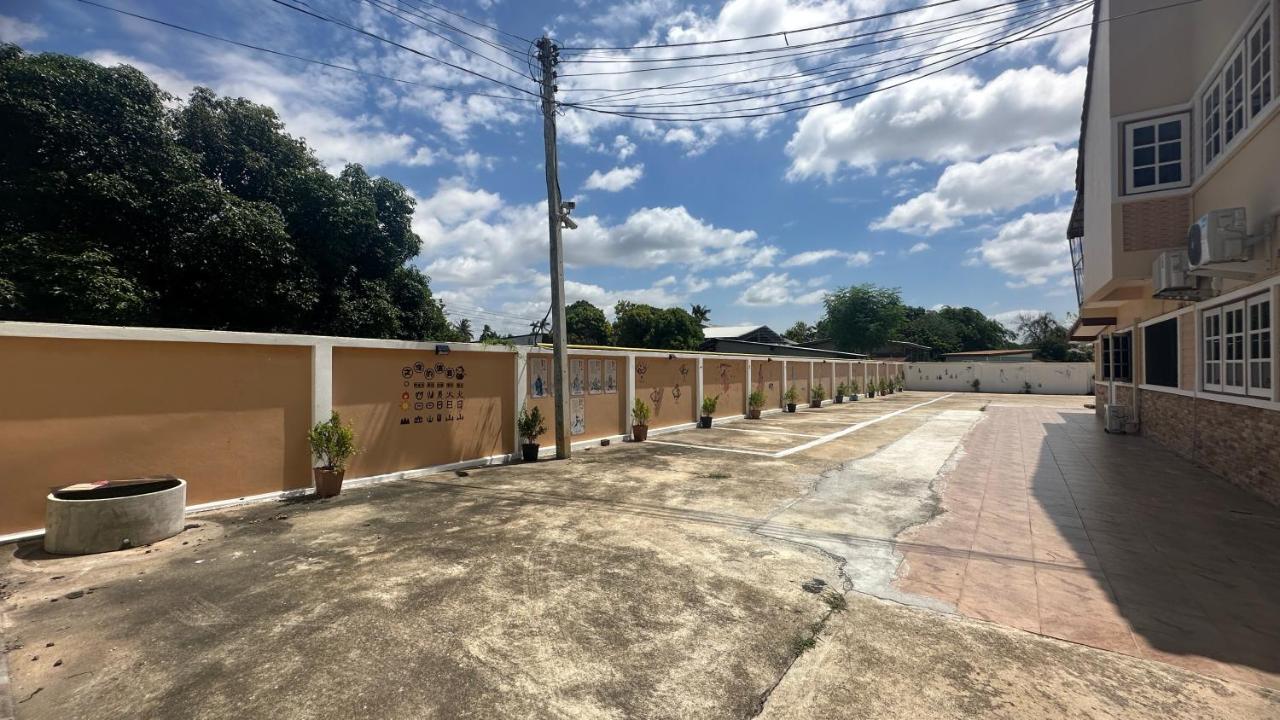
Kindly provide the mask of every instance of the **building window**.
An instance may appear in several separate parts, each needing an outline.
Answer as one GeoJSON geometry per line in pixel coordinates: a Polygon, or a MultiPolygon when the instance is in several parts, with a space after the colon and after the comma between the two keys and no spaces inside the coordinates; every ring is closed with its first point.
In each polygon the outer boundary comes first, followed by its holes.
{"type": "Polygon", "coordinates": [[[1144,327],[1143,341],[1144,379],[1145,384],[1169,387],[1178,387],[1179,350],[1177,317],[1144,327]]]}
{"type": "Polygon", "coordinates": [[[1129,123],[1125,125],[1126,161],[1126,193],[1141,193],[1186,186],[1190,182],[1186,145],[1189,116],[1184,113],[1175,115],[1129,123]]]}
{"type": "Polygon", "coordinates": [[[1245,128],[1245,104],[1244,51],[1242,46],[1234,52],[1224,68],[1222,76],[1223,101],[1223,124],[1225,144],[1229,144],[1245,128]]]}
{"type": "Polygon", "coordinates": [[[1131,382],[1132,378],[1131,363],[1131,333],[1125,332],[1102,337],[1102,375],[1104,380],[1114,380],[1118,382],[1131,382]]]}
{"type": "Polygon", "coordinates": [[[1203,368],[1202,385],[1204,390],[1272,398],[1274,375],[1272,344],[1272,301],[1267,293],[1206,311],[1202,315],[1203,368]]]}
{"type": "Polygon", "coordinates": [[[1247,55],[1249,68],[1248,82],[1249,88],[1249,117],[1254,119],[1273,99],[1272,20],[1270,8],[1255,23],[1246,36],[1247,55]]]}
{"type": "Polygon", "coordinates": [[[1247,301],[1247,314],[1248,394],[1268,398],[1272,396],[1272,320],[1271,301],[1269,296],[1261,295],[1247,301]]]}
{"type": "Polygon", "coordinates": [[[1204,95],[1202,99],[1202,107],[1203,117],[1202,130],[1204,134],[1204,164],[1207,165],[1219,155],[1222,149],[1221,122],[1221,87],[1215,83],[1204,95]]]}

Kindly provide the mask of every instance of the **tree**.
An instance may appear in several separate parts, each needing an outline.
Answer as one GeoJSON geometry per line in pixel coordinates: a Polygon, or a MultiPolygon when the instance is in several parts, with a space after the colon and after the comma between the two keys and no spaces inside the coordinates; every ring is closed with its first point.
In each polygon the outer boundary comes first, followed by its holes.
{"type": "Polygon", "coordinates": [[[976,309],[967,307],[958,308],[944,307],[936,311],[918,307],[907,307],[905,313],[905,321],[894,338],[930,347],[930,355],[936,357],[946,353],[977,350],[1008,348],[1013,334],[1000,323],[989,318],[976,309]]]}
{"type": "Polygon", "coordinates": [[[138,70],[127,66],[108,68],[78,58],[53,54],[29,55],[10,45],[0,46],[0,121],[7,138],[0,146],[0,317],[24,320],[170,326],[418,339],[454,337],[425,275],[407,263],[417,255],[421,242],[411,229],[414,200],[404,187],[350,164],[336,177],[327,172],[303,141],[290,137],[271,108],[197,88],[183,104],[162,92],[138,70]]]}
{"type": "Polygon", "coordinates": [[[905,307],[901,301],[900,290],[896,288],[883,288],[870,283],[857,286],[842,288],[826,295],[824,301],[826,312],[825,323],[838,350],[856,352],[869,352],[885,345],[895,334],[905,319],[905,307]]]}
{"type": "Polygon", "coordinates": [[[1071,348],[1067,328],[1057,321],[1051,312],[1037,313],[1024,313],[1017,318],[1017,335],[1023,341],[1024,346],[1035,350],[1034,357],[1039,360],[1058,362],[1067,361],[1071,352],[1071,348]]]}
{"type": "Polygon", "coordinates": [[[784,337],[798,344],[808,342],[817,339],[817,331],[815,327],[809,325],[803,321],[798,321],[782,334],[784,337]]]}
{"type": "Polygon", "coordinates": [[[693,304],[690,309],[690,313],[695,320],[701,326],[707,326],[709,319],[710,309],[700,304],[693,304]]]}
{"type": "Polygon", "coordinates": [[[470,319],[462,318],[455,324],[455,331],[458,337],[458,342],[472,342],[473,336],[471,323],[470,319]]]}
{"type": "Polygon", "coordinates": [[[478,342],[488,342],[500,339],[499,334],[492,329],[488,324],[484,324],[481,332],[478,338],[477,337],[478,342]]]}
{"type": "Polygon", "coordinates": [[[602,310],[585,300],[577,300],[565,309],[567,341],[571,344],[603,346],[610,344],[610,326],[602,310]]]}
{"type": "Polygon", "coordinates": [[[615,307],[615,318],[613,333],[616,345],[629,347],[676,350],[693,350],[699,347],[704,338],[701,327],[690,313],[680,308],[661,309],[649,305],[632,303],[628,301],[619,301],[615,307]]]}

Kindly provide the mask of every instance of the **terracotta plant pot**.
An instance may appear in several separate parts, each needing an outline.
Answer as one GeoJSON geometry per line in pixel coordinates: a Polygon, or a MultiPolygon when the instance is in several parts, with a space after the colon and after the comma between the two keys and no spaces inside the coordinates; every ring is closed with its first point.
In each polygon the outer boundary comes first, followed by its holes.
{"type": "Polygon", "coordinates": [[[747,413],[747,418],[756,420],[760,419],[761,415],[761,408],[757,407],[749,407],[747,413]]]}
{"type": "Polygon", "coordinates": [[[539,457],[539,451],[540,445],[537,443],[523,443],[521,446],[521,452],[523,461],[528,462],[536,462],[539,457]]]}
{"type": "Polygon", "coordinates": [[[636,442],[644,442],[647,438],[648,425],[632,425],[632,439],[636,442]]]}
{"type": "Polygon", "coordinates": [[[791,413],[795,413],[797,406],[795,403],[786,403],[786,412],[791,413]]]}
{"type": "Polygon", "coordinates": [[[713,417],[711,416],[700,416],[698,423],[698,427],[702,429],[709,429],[712,427],[713,417]]]}
{"type": "Polygon", "coordinates": [[[312,469],[315,488],[315,493],[317,497],[325,498],[339,495],[341,491],[345,470],[332,468],[318,467],[312,469]]]}

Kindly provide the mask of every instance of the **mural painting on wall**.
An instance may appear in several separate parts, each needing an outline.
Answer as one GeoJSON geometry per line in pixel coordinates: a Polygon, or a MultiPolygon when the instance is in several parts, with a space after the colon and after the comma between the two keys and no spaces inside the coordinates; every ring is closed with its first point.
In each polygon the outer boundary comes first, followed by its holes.
{"type": "Polygon", "coordinates": [[[400,417],[399,425],[405,426],[451,422],[464,419],[465,385],[466,370],[464,365],[448,366],[442,363],[431,365],[421,360],[400,369],[402,381],[399,403],[400,417]]]}
{"type": "Polygon", "coordinates": [[[722,394],[723,393],[729,393],[732,378],[731,373],[732,366],[726,363],[720,363],[718,369],[722,394]]]}
{"type": "Polygon", "coordinates": [[[635,366],[635,372],[638,377],[642,379],[645,375],[647,371],[647,364],[642,361],[638,361],[635,366]]]}
{"type": "Polygon", "coordinates": [[[617,360],[606,360],[604,367],[604,386],[606,394],[617,394],[617,360]]]}
{"type": "Polygon", "coordinates": [[[601,361],[598,359],[590,359],[588,362],[588,393],[594,395],[603,393],[603,385],[601,361]]]}
{"type": "Polygon", "coordinates": [[[665,389],[661,387],[656,387],[650,392],[649,397],[653,407],[652,415],[656,416],[660,414],[662,402],[665,394],[665,389]]]}
{"type": "Polygon", "coordinates": [[[553,387],[551,383],[550,362],[549,358],[541,357],[533,357],[528,359],[529,395],[534,398],[550,397],[553,393],[553,387]]]}
{"type": "Polygon", "coordinates": [[[585,410],[585,398],[577,397],[579,398],[571,398],[570,404],[571,426],[570,425],[571,435],[580,435],[584,433],[586,429],[585,410]]]}
{"type": "Polygon", "coordinates": [[[585,392],[585,362],[580,359],[575,359],[570,361],[570,376],[571,395],[576,396],[582,396],[585,392]]]}

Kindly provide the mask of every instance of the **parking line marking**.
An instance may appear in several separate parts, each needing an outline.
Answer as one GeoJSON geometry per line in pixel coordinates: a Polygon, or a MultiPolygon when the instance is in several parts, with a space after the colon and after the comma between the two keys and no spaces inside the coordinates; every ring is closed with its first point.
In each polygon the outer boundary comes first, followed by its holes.
{"type": "Polygon", "coordinates": [[[646,442],[654,444],[681,447],[737,453],[754,455],[773,458],[777,456],[773,453],[764,451],[750,450],[700,445],[667,441],[647,440],[646,442]]]}
{"type": "Polygon", "coordinates": [[[842,430],[836,431],[825,436],[773,454],[775,458],[785,457],[834,440],[866,427],[921,407],[934,403],[952,396],[954,394],[950,393],[945,395],[865,421],[852,425],[842,430]]]}
{"type": "Polygon", "coordinates": [[[728,430],[742,432],[779,435],[788,436],[794,436],[816,438],[822,437],[821,435],[806,433],[791,432],[772,430],[753,429],[721,426],[717,426],[712,429],[728,430]]]}

